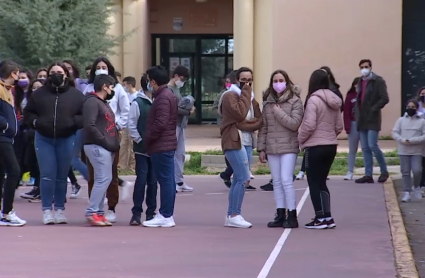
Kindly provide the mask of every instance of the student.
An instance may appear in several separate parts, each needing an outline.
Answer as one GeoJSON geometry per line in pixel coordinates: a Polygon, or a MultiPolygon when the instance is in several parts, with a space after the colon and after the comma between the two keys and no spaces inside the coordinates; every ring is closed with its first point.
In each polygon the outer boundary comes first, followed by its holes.
{"type": "Polygon", "coordinates": [[[17,120],[15,110],[14,99],[11,90],[17,83],[19,79],[19,67],[15,62],[8,60],[0,61],[0,130],[3,132],[0,132],[0,202],[3,201],[3,206],[0,215],[0,226],[22,226],[26,224],[26,221],[19,218],[13,209],[14,200],[16,185],[19,184],[21,171],[13,147],[13,140],[18,130],[17,120]],[[4,183],[4,175],[7,174],[6,182],[4,183]]]}
{"type": "Polygon", "coordinates": [[[308,93],[306,99],[304,116],[299,130],[298,139],[301,149],[305,151],[305,155],[308,185],[310,190],[310,194],[315,213],[315,217],[313,221],[304,226],[308,229],[321,229],[334,228],[336,226],[331,214],[330,193],[326,183],[327,177],[333,162],[336,155],[338,142],[337,137],[343,129],[341,111],[342,99],[330,90],[330,81],[327,72],[323,69],[318,69],[313,72],[310,78],[308,93]]]}
{"type": "MultiPolygon", "coordinates": [[[[177,140],[177,148],[174,159],[175,163],[175,170],[176,192],[189,192],[193,191],[193,188],[184,183],[183,171],[185,158],[185,132],[188,122],[188,118],[195,110],[194,105],[191,110],[185,109],[181,107],[178,107],[177,126],[176,132],[177,140]]],[[[179,90],[182,88],[189,77],[189,69],[183,66],[178,65],[174,70],[171,78],[168,84],[168,88],[170,88],[173,92],[177,98],[178,104],[182,100],[182,96],[179,90]]]]}
{"type": "Polygon", "coordinates": [[[417,200],[422,198],[422,193],[420,186],[422,171],[422,158],[424,154],[425,132],[425,119],[418,113],[419,103],[415,100],[409,100],[406,107],[406,113],[398,119],[392,131],[392,138],[398,142],[398,153],[400,160],[400,166],[405,192],[402,201],[405,202],[409,202],[411,198],[412,187],[414,187],[414,196],[417,200]],[[413,172],[413,184],[412,181],[411,172],[413,172]]]}
{"type": "Polygon", "coordinates": [[[86,211],[86,218],[92,226],[110,226],[113,224],[105,218],[105,213],[103,209],[105,196],[113,177],[112,168],[115,153],[119,150],[119,142],[118,133],[115,122],[115,116],[107,101],[112,99],[115,93],[114,88],[116,82],[110,75],[98,75],[94,80],[94,93],[87,93],[83,108],[84,124],[84,150],[93,168],[94,182],[90,197],[90,204],[86,211]]]}
{"type": "Polygon", "coordinates": [[[145,190],[146,192],[146,203],[147,207],[146,214],[146,221],[152,220],[154,218],[157,205],[156,201],[157,195],[157,180],[154,171],[153,171],[151,158],[147,154],[146,146],[144,138],[146,131],[147,120],[152,104],[152,94],[147,88],[147,76],[145,73],[141,79],[142,90],[137,93],[137,97],[132,102],[130,109],[128,128],[129,133],[133,142],[133,149],[135,154],[136,166],[136,180],[134,185],[133,200],[132,217],[130,221],[130,225],[141,225],[141,215],[143,211],[143,204],[145,197],[145,190]]]}

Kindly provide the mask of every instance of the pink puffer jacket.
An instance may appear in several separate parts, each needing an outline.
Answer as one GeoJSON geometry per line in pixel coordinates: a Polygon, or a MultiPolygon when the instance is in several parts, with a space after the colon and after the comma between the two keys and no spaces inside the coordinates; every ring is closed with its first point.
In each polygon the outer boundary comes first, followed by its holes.
{"type": "Polygon", "coordinates": [[[343,101],[333,92],[330,90],[324,89],[326,90],[319,90],[313,93],[308,100],[305,111],[302,123],[299,130],[298,139],[301,149],[305,149],[307,147],[322,145],[338,145],[337,137],[343,129],[343,125],[342,116],[340,110],[343,101]]]}

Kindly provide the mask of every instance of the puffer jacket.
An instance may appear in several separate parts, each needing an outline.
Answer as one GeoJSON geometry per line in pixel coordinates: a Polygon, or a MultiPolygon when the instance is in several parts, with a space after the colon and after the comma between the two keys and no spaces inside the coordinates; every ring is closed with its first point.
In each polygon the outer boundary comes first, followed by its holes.
{"type": "Polygon", "coordinates": [[[335,93],[327,89],[322,89],[313,93],[307,101],[307,103],[303,119],[299,131],[298,138],[301,149],[321,145],[338,145],[337,137],[343,129],[343,125],[342,116],[340,112],[342,101],[335,93]]]}
{"type": "Polygon", "coordinates": [[[399,118],[396,123],[392,131],[392,136],[394,140],[398,142],[398,146],[397,150],[399,155],[419,155],[424,156],[425,128],[425,119],[423,119],[421,114],[419,113],[411,117],[406,114],[404,116],[399,118]],[[409,140],[409,143],[406,143],[406,140],[409,140]]]}
{"type": "Polygon", "coordinates": [[[266,92],[267,98],[263,103],[263,122],[258,137],[258,151],[263,151],[267,154],[276,154],[299,153],[298,133],[298,129],[301,123],[303,116],[303,105],[300,96],[301,88],[296,85],[291,88],[289,88],[276,99],[271,93],[266,92]],[[275,111],[274,107],[278,105],[280,109],[275,111]]]}

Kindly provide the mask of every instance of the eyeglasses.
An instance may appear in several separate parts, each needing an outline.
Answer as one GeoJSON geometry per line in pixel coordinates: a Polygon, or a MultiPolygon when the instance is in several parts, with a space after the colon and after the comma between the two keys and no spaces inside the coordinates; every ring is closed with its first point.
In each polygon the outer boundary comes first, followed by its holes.
{"type": "Polygon", "coordinates": [[[247,83],[252,82],[253,82],[253,79],[246,79],[244,78],[239,81],[241,82],[249,82],[247,83]]]}

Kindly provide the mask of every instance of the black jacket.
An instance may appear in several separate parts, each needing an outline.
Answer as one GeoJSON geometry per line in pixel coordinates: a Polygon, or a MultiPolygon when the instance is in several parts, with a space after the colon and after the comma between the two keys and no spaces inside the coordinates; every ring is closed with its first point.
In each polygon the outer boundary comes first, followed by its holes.
{"type": "Polygon", "coordinates": [[[66,84],[64,86],[57,88],[49,85],[45,85],[34,92],[29,100],[24,110],[24,119],[27,124],[43,136],[51,138],[65,138],[74,134],[77,130],[82,128],[82,109],[84,100],[84,96],[80,91],[66,84]]]}
{"type": "Polygon", "coordinates": [[[84,130],[84,145],[90,145],[92,144],[100,146],[111,152],[119,151],[120,145],[117,128],[115,122],[115,116],[112,110],[106,101],[98,97],[97,93],[88,93],[86,96],[83,108],[83,114],[84,118],[83,122],[84,130]]]}

